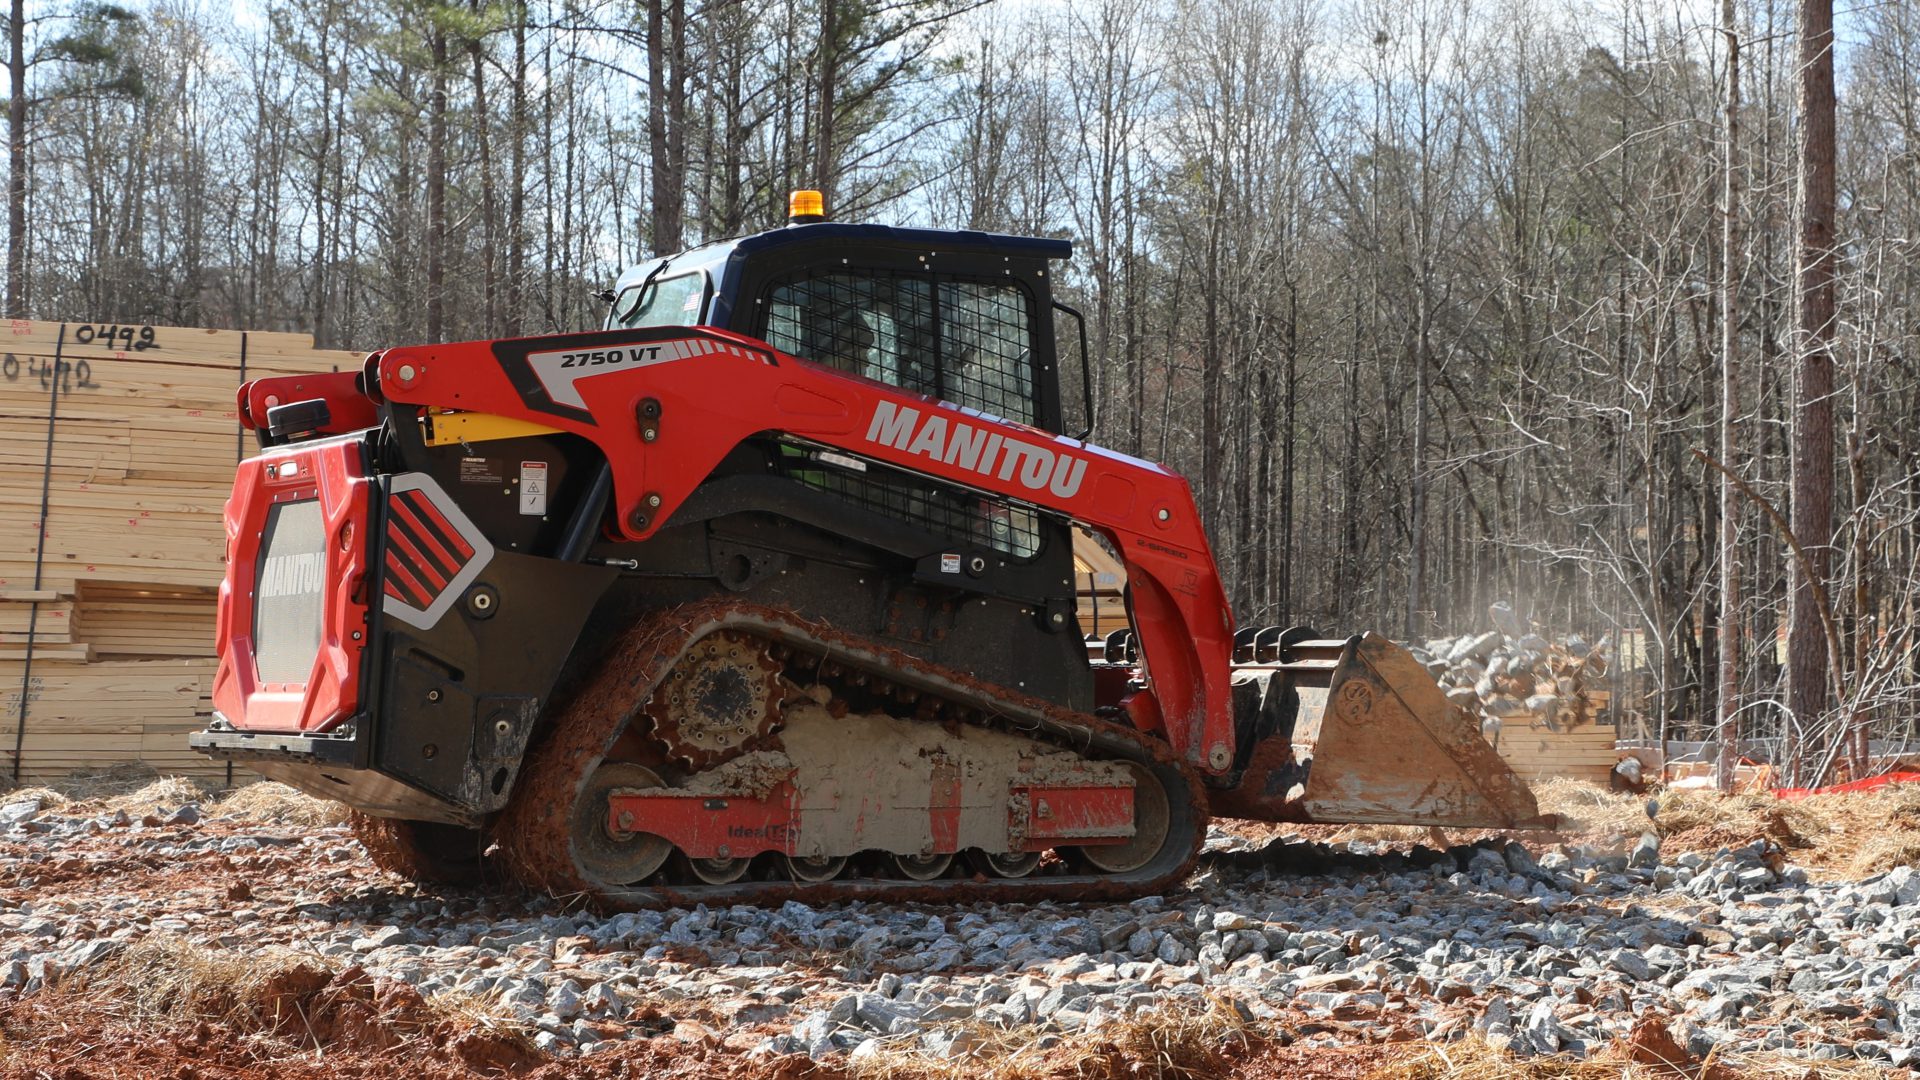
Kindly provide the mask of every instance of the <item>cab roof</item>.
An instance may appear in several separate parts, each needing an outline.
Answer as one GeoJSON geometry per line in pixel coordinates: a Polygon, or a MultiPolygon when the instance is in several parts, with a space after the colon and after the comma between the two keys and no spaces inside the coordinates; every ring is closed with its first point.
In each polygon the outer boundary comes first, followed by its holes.
{"type": "MultiPolygon", "coordinates": [[[[755,254],[802,243],[843,243],[854,249],[889,248],[896,250],[973,253],[1015,258],[1050,260],[1071,258],[1072,244],[1070,240],[1009,235],[970,230],[950,230],[836,222],[823,222],[782,227],[740,238],[718,241],[668,257],[667,274],[705,268],[716,278],[724,276],[716,264],[740,262],[755,254]]],[[[636,285],[662,260],[655,258],[627,268],[620,275],[615,291],[636,285]]]]}

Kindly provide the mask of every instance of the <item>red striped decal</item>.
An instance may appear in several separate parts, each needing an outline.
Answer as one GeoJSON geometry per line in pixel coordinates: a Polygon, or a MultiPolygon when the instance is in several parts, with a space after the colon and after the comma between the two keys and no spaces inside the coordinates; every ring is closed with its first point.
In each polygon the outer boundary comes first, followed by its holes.
{"type": "MultiPolygon", "coordinates": [[[[426,546],[423,553],[435,555],[456,573],[473,553],[470,547],[457,557],[423,519],[422,510],[432,510],[431,502],[424,498],[408,499],[404,497],[393,501],[396,521],[408,526],[416,539],[426,546]]],[[[449,529],[448,533],[458,539],[458,534],[449,529]]],[[[418,495],[418,492],[408,492],[404,495],[418,495]]],[[[445,518],[437,518],[444,526],[445,518]]]]}
{"type": "Polygon", "coordinates": [[[429,605],[434,594],[423,587],[413,574],[401,561],[389,553],[385,563],[389,583],[398,581],[403,590],[421,598],[417,601],[403,596],[401,599],[413,606],[423,609],[429,605]]]}
{"type": "Polygon", "coordinates": [[[442,535],[455,546],[460,556],[452,561],[457,565],[462,565],[474,555],[474,550],[467,542],[462,535],[441,512],[431,499],[425,497],[424,493],[416,491],[411,493],[417,496],[418,506],[441,531],[442,535]]]}
{"type": "Polygon", "coordinates": [[[416,576],[436,594],[451,580],[452,574],[459,572],[457,563],[451,573],[445,572],[421,551],[413,532],[397,521],[388,531],[389,543],[412,564],[416,571],[416,576]]]}

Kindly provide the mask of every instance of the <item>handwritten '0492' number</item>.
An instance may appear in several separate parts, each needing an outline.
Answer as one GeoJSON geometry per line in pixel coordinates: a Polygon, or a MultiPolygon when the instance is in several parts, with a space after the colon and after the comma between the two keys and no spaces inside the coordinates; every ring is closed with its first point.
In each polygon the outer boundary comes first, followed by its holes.
{"type": "Polygon", "coordinates": [[[97,342],[106,347],[113,348],[117,339],[121,351],[141,351],[158,347],[154,327],[150,325],[139,326],[114,324],[82,325],[74,329],[74,340],[83,345],[97,342]]]}

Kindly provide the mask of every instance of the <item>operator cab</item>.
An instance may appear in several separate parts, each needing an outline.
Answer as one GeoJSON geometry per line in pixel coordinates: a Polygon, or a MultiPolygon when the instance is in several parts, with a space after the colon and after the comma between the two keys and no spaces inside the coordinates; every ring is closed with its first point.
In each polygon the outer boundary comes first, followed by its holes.
{"type": "MultiPolygon", "coordinates": [[[[1064,415],[1054,325],[1055,304],[1050,290],[1053,262],[1071,257],[1070,241],[986,233],[829,222],[803,210],[798,192],[793,225],[747,237],[718,242],[630,267],[617,281],[605,329],[703,325],[740,333],[817,364],[1044,431],[1082,436],[1080,418],[1064,415]]],[[[1072,609],[1072,595],[1057,595],[1074,577],[1071,530],[1065,518],[1020,501],[772,435],[743,450],[729,468],[791,481],[831,508],[843,528],[860,516],[913,530],[925,551],[968,552],[985,571],[965,579],[969,587],[1027,599],[1034,610],[1072,609]]],[[[955,579],[935,568],[926,580],[950,585],[955,579]]]]}
{"type": "Polygon", "coordinates": [[[631,267],[617,280],[606,329],[705,324],[759,338],[785,353],[950,403],[1057,433],[1064,432],[1048,264],[1071,256],[1069,241],[982,233],[819,221],[712,244],[631,267]]]}

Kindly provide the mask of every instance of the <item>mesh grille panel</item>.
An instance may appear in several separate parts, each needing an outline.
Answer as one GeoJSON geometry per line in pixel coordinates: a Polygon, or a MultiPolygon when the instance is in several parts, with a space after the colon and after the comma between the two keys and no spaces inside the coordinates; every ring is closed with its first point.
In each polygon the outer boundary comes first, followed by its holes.
{"type": "Polygon", "coordinates": [[[775,468],[786,477],[837,496],[861,508],[902,521],[963,544],[997,551],[1022,560],[1036,555],[1041,549],[1040,514],[1012,502],[922,479],[909,472],[874,463],[782,444],[775,468]]]}
{"type": "Polygon", "coordinates": [[[255,584],[253,637],[256,669],[263,683],[305,683],[309,679],[320,645],[323,591],[326,583],[324,518],[317,499],[276,505],[269,512],[255,584]]]}
{"type": "Polygon", "coordinates": [[[774,286],[769,295],[766,341],[780,349],[842,370],[1023,423],[1037,422],[1026,292],[1015,284],[941,279],[931,276],[862,271],[797,277],[774,286]]]}

